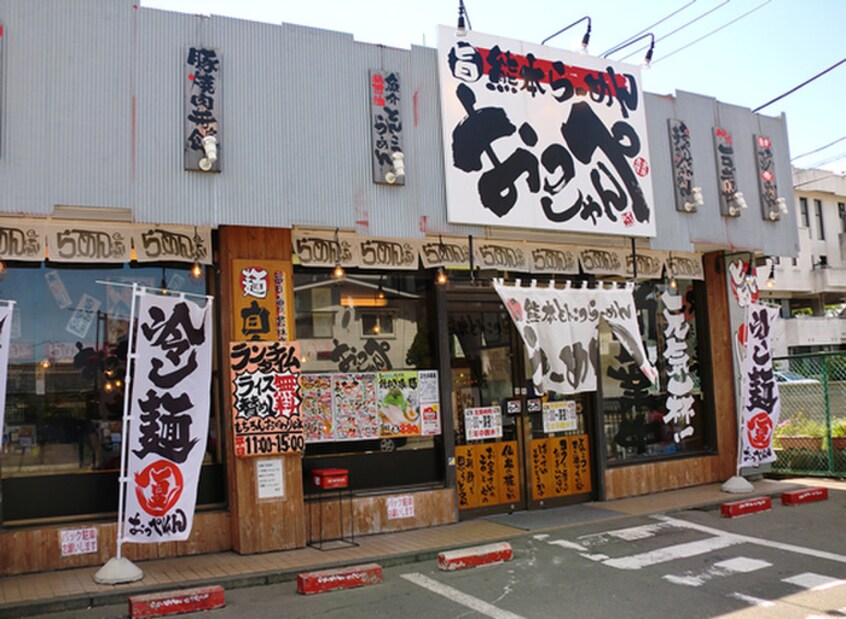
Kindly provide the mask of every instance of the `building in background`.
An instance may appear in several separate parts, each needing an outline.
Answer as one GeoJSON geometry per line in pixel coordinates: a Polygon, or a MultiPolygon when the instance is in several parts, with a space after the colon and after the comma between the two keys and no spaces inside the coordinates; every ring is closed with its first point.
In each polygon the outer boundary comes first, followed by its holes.
{"type": "Polygon", "coordinates": [[[784,335],[778,338],[777,355],[797,354],[843,350],[846,343],[846,323],[843,319],[846,306],[846,257],[844,241],[846,233],[846,178],[828,171],[813,169],[793,169],[793,176],[799,243],[798,254],[794,257],[766,257],[758,268],[759,280],[768,282],[761,289],[763,296],[782,305],[784,335]]]}
{"type": "Polygon", "coordinates": [[[6,266],[0,298],[16,300],[0,481],[0,575],[102,563],[112,555],[128,318],[124,284],[212,294],[218,322],[209,437],[192,536],[187,542],[125,546],[131,560],[226,550],[247,554],[288,549],[347,534],[334,500],[327,504],[319,470],[342,469],[348,476],[349,500],[339,504],[356,535],[436,525],[485,514],[636,495],[728,479],[736,470],[738,405],[734,392],[714,385],[736,384],[733,349],[746,305],[759,295],[752,266],[758,256],[794,256],[798,243],[785,118],[764,116],[690,92],[665,97],[641,92],[637,67],[488,35],[443,28],[438,48],[395,49],[358,43],[345,33],[145,9],[128,0],[81,2],[0,0],[0,255],[6,266]],[[618,306],[637,329],[611,329],[611,320],[550,354],[516,329],[513,321],[593,320],[594,307],[529,303],[527,316],[494,292],[494,277],[583,299],[575,290],[590,289],[600,304],[623,282],[633,282],[634,310],[618,306]],[[233,359],[253,340],[297,341],[301,368],[299,419],[274,426],[250,418],[269,406],[233,359]],[[96,542],[79,555],[62,552],[61,531],[93,528],[96,542]],[[540,373],[563,386],[539,397],[537,367],[567,370],[540,373]],[[577,390],[595,374],[598,390],[577,390]],[[639,368],[656,368],[652,385],[639,368]]]}

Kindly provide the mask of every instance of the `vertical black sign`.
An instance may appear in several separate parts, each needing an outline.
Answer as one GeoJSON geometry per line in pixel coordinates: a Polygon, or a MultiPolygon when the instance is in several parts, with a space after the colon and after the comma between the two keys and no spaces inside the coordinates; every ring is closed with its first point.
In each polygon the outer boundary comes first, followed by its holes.
{"type": "Polygon", "coordinates": [[[221,58],[218,50],[191,46],[186,52],[185,71],[184,128],[184,166],[186,170],[197,170],[207,172],[220,172],[221,128],[221,105],[222,97],[220,76],[221,66],[221,58]]]}
{"type": "Polygon", "coordinates": [[[672,166],[675,195],[676,210],[684,212],[696,212],[696,203],[693,195],[694,179],[690,132],[685,122],[677,119],[668,119],[672,166]]]}
{"type": "Polygon", "coordinates": [[[370,96],[373,175],[374,182],[401,185],[405,184],[405,166],[402,135],[402,121],[400,113],[401,90],[399,74],[395,72],[370,71],[368,92],[370,96]]]}

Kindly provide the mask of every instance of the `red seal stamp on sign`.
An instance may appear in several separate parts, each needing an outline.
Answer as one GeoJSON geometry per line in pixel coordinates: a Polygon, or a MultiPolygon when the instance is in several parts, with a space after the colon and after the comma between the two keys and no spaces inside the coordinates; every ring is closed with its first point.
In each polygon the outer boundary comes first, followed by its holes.
{"type": "Polygon", "coordinates": [[[633,168],[636,174],[642,177],[646,176],[649,172],[649,166],[646,160],[642,157],[637,157],[633,162],[633,168]]]}
{"type": "Polygon", "coordinates": [[[747,432],[749,443],[754,449],[765,449],[769,447],[773,432],[773,421],[769,414],[765,412],[760,412],[751,418],[747,423],[747,432]]]}

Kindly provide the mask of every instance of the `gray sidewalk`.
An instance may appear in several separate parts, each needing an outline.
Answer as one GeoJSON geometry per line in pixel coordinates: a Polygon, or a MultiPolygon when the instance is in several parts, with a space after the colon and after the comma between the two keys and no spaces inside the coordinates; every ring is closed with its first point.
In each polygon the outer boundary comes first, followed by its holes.
{"type": "Polygon", "coordinates": [[[631,498],[480,518],[443,526],[356,538],[359,546],[310,548],[243,556],[230,552],[138,562],[145,575],[140,582],[113,586],[96,584],[92,578],[99,568],[91,567],[0,578],[0,617],[14,617],[122,603],[131,595],[206,585],[220,585],[227,589],[295,580],[301,572],[373,562],[386,566],[432,559],[445,550],[509,540],[533,532],[557,529],[587,522],[609,521],[627,516],[653,514],[709,506],[756,496],[776,496],[784,491],[806,486],[826,486],[832,489],[846,490],[846,482],[821,479],[796,479],[788,481],[761,480],[754,483],[755,492],[740,495],[723,493],[717,483],[631,498]]]}

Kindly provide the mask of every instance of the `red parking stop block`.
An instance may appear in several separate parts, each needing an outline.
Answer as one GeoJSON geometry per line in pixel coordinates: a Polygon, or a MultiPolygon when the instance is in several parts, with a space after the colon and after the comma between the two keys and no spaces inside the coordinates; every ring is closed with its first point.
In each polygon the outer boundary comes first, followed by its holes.
{"type": "Polygon", "coordinates": [[[823,487],[814,487],[805,489],[783,492],[780,497],[783,505],[796,505],[804,503],[827,500],[829,497],[828,489],[823,487]]]}
{"type": "Polygon", "coordinates": [[[311,572],[300,573],[297,578],[297,592],[303,594],[313,594],[342,589],[352,588],[382,583],[382,569],[380,565],[372,563],[355,566],[311,572]]]}
{"type": "Polygon", "coordinates": [[[735,517],[763,511],[767,511],[772,509],[772,502],[770,497],[767,496],[721,504],[721,515],[724,517],[735,517]]]}
{"type": "Polygon", "coordinates": [[[129,597],[130,618],[134,619],[150,617],[156,617],[200,611],[223,607],[225,605],[223,588],[219,585],[202,587],[134,596],[129,597]]]}
{"type": "Polygon", "coordinates": [[[438,555],[438,565],[441,570],[450,571],[480,566],[482,565],[506,561],[512,559],[512,546],[507,542],[503,542],[462,549],[443,552],[438,555]]]}

